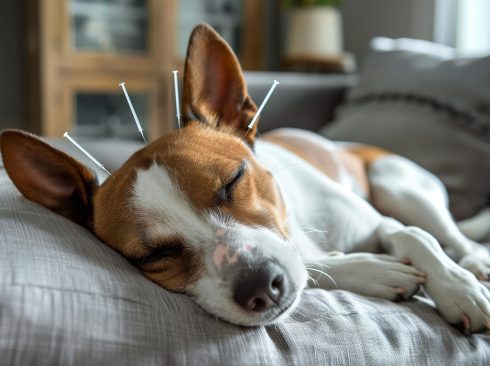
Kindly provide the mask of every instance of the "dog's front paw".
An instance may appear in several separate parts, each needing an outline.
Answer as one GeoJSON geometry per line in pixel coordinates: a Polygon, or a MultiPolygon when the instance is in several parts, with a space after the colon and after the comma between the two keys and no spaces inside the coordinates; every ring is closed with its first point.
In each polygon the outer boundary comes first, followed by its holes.
{"type": "Polygon", "coordinates": [[[465,256],[459,261],[459,265],[472,273],[479,279],[483,281],[488,281],[490,273],[490,257],[488,254],[484,255],[480,252],[476,252],[478,253],[473,253],[465,256]]]}
{"type": "Polygon", "coordinates": [[[435,302],[439,312],[449,323],[455,324],[462,323],[466,330],[474,332],[486,327],[490,330],[490,293],[486,287],[482,284],[469,272],[459,267],[446,269],[446,275],[440,276],[429,276],[424,287],[435,302]]]}
{"type": "Polygon", "coordinates": [[[420,284],[425,282],[425,273],[410,265],[407,261],[403,261],[393,256],[382,254],[360,253],[353,253],[331,259],[330,268],[326,270],[334,281],[337,287],[329,286],[320,286],[324,288],[335,288],[342,289],[357,293],[362,295],[382,298],[390,300],[396,300],[401,298],[408,299],[419,289],[420,284]]]}

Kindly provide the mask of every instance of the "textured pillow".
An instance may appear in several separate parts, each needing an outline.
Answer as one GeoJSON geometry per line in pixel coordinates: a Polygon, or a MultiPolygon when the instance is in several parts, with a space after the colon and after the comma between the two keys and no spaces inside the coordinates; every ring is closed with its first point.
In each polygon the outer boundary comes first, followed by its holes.
{"type": "Polygon", "coordinates": [[[451,52],[438,46],[430,47],[430,43],[415,40],[389,41],[375,43],[382,46],[383,50],[372,51],[362,70],[359,85],[352,89],[346,103],[339,111],[336,120],[321,131],[327,137],[338,140],[353,141],[376,145],[409,158],[440,177],[448,189],[452,214],[458,219],[470,217],[489,204],[490,190],[490,57],[475,59],[464,59],[451,57],[451,52]]]}
{"type": "Polygon", "coordinates": [[[202,310],[187,296],[170,293],[147,279],[124,259],[81,227],[22,197],[14,187],[2,166],[0,157],[0,364],[11,365],[285,365],[327,365],[428,364],[433,365],[466,364],[490,364],[490,334],[464,335],[441,318],[429,304],[417,301],[394,303],[384,300],[368,298],[342,291],[305,290],[298,310],[280,324],[266,327],[244,328],[220,321],[202,310]]]}

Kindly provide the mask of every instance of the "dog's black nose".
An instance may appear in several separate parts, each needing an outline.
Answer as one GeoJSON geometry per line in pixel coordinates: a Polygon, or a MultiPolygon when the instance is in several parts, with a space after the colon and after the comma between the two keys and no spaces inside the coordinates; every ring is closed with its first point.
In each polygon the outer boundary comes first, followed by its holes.
{"type": "Polygon", "coordinates": [[[288,284],[287,277],[282,268],[277,264],[271,261],[266,261],[254,269],[246,271],[244,276],[237,280],[234,290],[234,301],[247,311],[263,312],[275,306],[278,306],[284,294],[288,289],[288,284]]]}

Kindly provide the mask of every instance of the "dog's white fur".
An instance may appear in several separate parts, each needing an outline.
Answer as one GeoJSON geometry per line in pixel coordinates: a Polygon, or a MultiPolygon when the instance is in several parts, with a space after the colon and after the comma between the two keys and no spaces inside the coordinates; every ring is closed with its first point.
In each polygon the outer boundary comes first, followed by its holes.
{"type": "Polygon", "coordinates": [[[168,172],[160,164],[153,163],[148,170],[140,170],[137,174],[133,188],[133,193],[132,202],[133,208],[137,210],[138,215],[146,222],[152,223],[150,230],[150,235],[154,235],[154,239],[176,236],[180,236],[190,245],[196,246],[203,242],[214,240],[214,231],[205,218],[199,216],[181,190],[172,180],[168,172]]]}

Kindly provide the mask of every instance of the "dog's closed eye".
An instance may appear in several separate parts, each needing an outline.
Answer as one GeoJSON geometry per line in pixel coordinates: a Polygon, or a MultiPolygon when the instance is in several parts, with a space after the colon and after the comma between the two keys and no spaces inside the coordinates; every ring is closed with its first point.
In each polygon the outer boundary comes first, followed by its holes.
{"type": "Polygon", "coordinates": [[[217,193],[217,196],[220,203],[229,203],[232,201],[233,193],[233,189],[243,176],[245,172],[247,166],[246,162],[242,162],[240,166],[235,171],[231,177],[220,189],[217,193]]]}
{"type": "Polygon", "coordinates": [[[129,262],[133,265],[137,267],[144,267],[157,262],[168,259],[174,259],[182,255],[184,248],[183,244],[177,241],[175,242],[170,242],[162,244],[157,247],[151,249],[148,254],[143,255],[143,256],[128,258],[129,262]]]}

